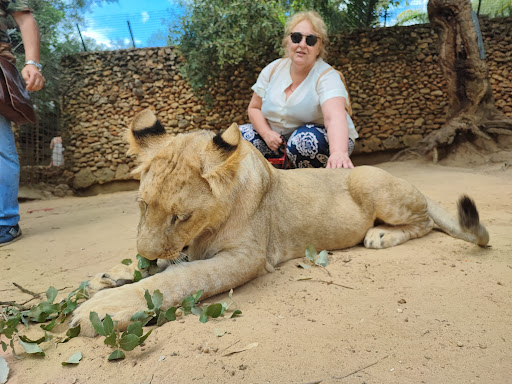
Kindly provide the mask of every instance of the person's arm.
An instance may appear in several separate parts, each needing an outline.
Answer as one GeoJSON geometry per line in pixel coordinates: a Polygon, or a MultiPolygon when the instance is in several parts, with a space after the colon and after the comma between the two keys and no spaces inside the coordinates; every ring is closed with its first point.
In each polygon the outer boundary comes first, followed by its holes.
{"type": "MultiPolygon", "coordinates": [[[[25,51],[25,55],[26,61],[32,60],[39,64],[40,54],[40,39],[38,26],[31,12],[25,11],[12,13],[12,15],[20,30],[25,51]]],[[[27,85],[27,91],[39,91],[43,86],[45,80],[40,71],[35,65],[28,64],[22,69],[21,73],[27,85]]]]}
{"type": "Polygon", "coordinates": [[[263,139],[267,145],[272,151],[276,151],[281,145],[283,141],[279,133],[273,131],[268,123],[261,110],[262,106],[262,99],[254,92],[252,98],[249,104],[248,111],[249,118],[254,128],[259,134],[263,139]]]}
{"type": "Polygon", "coordinates": [[[329,141],[329,145],[330,155],[327,163],[326,168],[354,168],[348,152],[348,146],[349,132],[345,109],[345,98],[341,97],[335,97],[325,101],[321,106],[324,119],[324,123],[326,128],[329,141]]]}

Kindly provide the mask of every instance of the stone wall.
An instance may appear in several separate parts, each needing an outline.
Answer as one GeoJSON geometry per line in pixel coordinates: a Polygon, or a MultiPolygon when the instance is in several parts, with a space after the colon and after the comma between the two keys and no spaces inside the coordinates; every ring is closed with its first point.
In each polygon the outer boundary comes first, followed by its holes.
{"type": "MultiPolygon", "coordinates": [[[[73,187],[79,189],[116,180],[127,180],[132,178],[129,172],[135,164],[135,158],[126,156],[127,146],[123,138],[123,133],[136,113],[146,108],[153,109],[170,134],[199,129],[222,130],[233,122],[242,123],[248,122],[246,110],[252,93],[250,89],[262,67],[275,58],[262,56],[261,62],[226,70],[215,89],[210,92],[214,105],[208,106],[194,95],[187,83],[179,73],[180,58],[172,47],[100,52],[81,53],[64,59],[62,65],[65,69],[62,80],[70,86],[64,93],[62,105],[66,161],[67,166],[74,174],[73,187]]],[[[343,72],[347,80],[354,111],[354,121],[360,135],[354,153],[372,153],[409,147],[444,123],[446,106],[445,81],[442,76],[437,61],[437,37],[428,24],[357,31],[346,35],[333,37],[329,49],[328,62],[343,72]]],[[[495,19],[480,19],[497,107],[512,117],[512,18],[495,19]]]]}

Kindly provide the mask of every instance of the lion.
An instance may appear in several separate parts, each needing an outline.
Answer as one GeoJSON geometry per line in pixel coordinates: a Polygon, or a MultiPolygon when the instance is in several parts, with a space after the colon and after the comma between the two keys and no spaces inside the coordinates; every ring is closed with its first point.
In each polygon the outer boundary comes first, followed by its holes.
{"type": "Polygon", "coordinates": [[[220,134],[204,131],[169,136],[150,109],[137,114],[128,129],[129,152],[137,155],[141,163],[135,171],[140,174],[140,186],[137,198],[140,210],[136,251],[147,259],[179,260],[184,252],[190,261],[162,267],[162,271],[132,284],[134,267],[119,265],[110,272],[98,274],[87,284],[94,295],[75,310],[71,325],[81,324],[82,334],[92,336],[96,333],[88,320],[90,311],[96,311],[101,318],[110,313],[121,331],[127,327],[133,314],[147,308],[143,292],[159,290],[163,293],[163,308],[174,306],[193,293],[203,289],[202,299],[230,290],[274,269],[279,264],[304,255],[305,248],[311,244],[317,249],[335,250],[347,248],[363,243],[365,247],[375,249],[391,247],[428,234],[435,225],[451,236],[485,247],[489,240],[488,232],[480,222],[475,204],[468,196],[462,196],[458,203],[458,221],[409,183],[376,167],[360,166],[353,169],[305,169],[283,170],[274,168],[255,147],[243,139],[236,123],[220,134]]]}

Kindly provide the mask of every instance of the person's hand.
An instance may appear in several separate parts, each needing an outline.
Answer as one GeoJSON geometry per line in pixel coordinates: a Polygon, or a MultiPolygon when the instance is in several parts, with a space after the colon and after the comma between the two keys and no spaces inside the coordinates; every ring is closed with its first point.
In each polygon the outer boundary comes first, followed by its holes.
{"type": "Polygon", "coordinates": [[[326,168],[354,168],[354,167],[347,152],[333,152],[335,153],[331,153],[330,157],[328,159],[327,163],[326,168]]]}
{"type": "Polygon", "coordinates": [[[273,151],[277,151],[280,146],[282,145],[283,141],[280,134],[274,131],[270,130],[269,131],[265,133],[262,137],[265,142],[269,148],[273,151]]]}
{"type": "Polygon", "coordinates": [[[37,91],[43,88],[45,81],[45,79],[37,67],[29,64],[24,67],[21,72],[22,76],[25,81],[27,85],[27,91],[37,91]]]}

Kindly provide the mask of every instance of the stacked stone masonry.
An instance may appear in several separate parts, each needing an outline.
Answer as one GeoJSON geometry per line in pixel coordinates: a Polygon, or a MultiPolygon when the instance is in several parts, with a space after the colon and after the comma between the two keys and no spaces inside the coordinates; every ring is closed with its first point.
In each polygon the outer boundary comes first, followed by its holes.
{"type": "MultiPolygon", "coordinates": [[[[152,109],[170,134],[199,129],[218,131],[227,128],[232,122],[241,123],[248,122],[247,107],[252,94],[251,87],[261,69],[276,57],[262,57],[261,61],[226,70],[214,89],[209,92],[214,104],[207,106],[201,98],[196,97],[179,71],[181,59],[172,47],[155,48],[83,53],[67,57],[62,61],[64,84],[70,85],[62,98],[63,131],[66,144],[66,165],[74,175],[73,187],[79,189],[112,181],[133,179],[130,171],[135,165],[135,158],[126,154],[128,147],[123,135],[134,115],[147,108],[152,109]]],[[[396,27],[356,31],[345,35],[332,37],[328,52],[327,62],[343,72],[347,81],[354,112],[353,119],[361,137],[356,144],[356,153],[369,153],[410,147],[433,130],[439,129],[445,121],[446,104],[445,83],[438,64],[437,37],[428,24],[405,27],[396,27]]],[[[512,17],[495,19],[482,18],[480,22],[496,104],[501,111],[512,117],[512,17]]]]}

